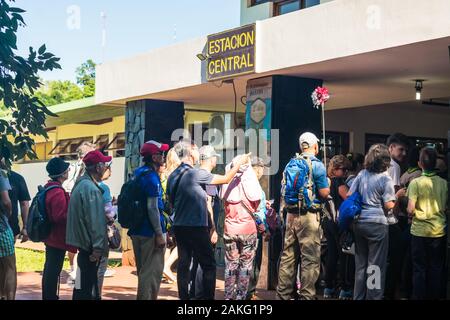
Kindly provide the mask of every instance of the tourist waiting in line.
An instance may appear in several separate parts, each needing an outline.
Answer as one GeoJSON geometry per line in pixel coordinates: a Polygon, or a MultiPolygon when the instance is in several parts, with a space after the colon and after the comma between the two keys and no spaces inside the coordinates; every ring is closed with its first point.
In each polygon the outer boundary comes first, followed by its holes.
{"type": "MultiPolygon", "coordinates": [[[[343,252],[340,243],[341,236],[339,230],[336,217],[329,217],[324,219],[322,226],[327,243],[327,252],[325,268],[325,277],[326,287],[324,291],[324,298],[334,298],[337,296],[342,300],[348,300],[353,298],[353,277],[351,273],[354,275],[354,263],[349,255],[343,252]],[[335,292],[340,289],[339,295],[335,292]],[[340,283],[336,283],[339,277],[340,283]]],[[[346,180],[351,164],[349,160],[343,155],[338,155],[333,157],[329,163],[328,170],[328,176],[331,180],[330,189],[330,193],[335,208],[338,210],[343,201],[347,198],[347,194],[349,189],[346,184],[346,180]]]]}
{"type": "Polygon", "coordinates": [[[407,194],[409,201],[407,210],[412,218],[411,234],[412,234],[411,246],[413,269],[413,287],[412,298],[421,300],[426,299],[432,299],[436,300],[441,298],[442,287],[446,280],[443,278],[447,245],[447,228],[446,213],[448,197],[448,186],[446,181],[438,176],[435,171],[437,156],[436,150],[428,147],[421,150],[419,165],[423,170],[422,176],[411,181],[409,185],[407,194]]]}
{"type": "Polygon", "coordinates": [[[28,236],[26,228],[26,223],[28,219],[28,215],[30,203],[29,202],[31,199],[26,182],[23,176],[14,171],[10,170],[8,173],[8,179],[10,183],[11,187],[9,194],[12,204],[12,214],[9,219],[9,223],[13,231],[14,236],[16,241],[21,236],[21,242],[23,243],[28,241],[28,236]],[[22,228],[20,228],[19,223],[19,206],[20,208],[21,218],[22,224],[22,228]]]}
{"type": "Polygon", "coordinates": [[[408,152],[408,168],[402,175],[400,179],[400,185],[401,189],[397,192],[397,204],[395,208],[398,225],[401,231],[401,247],[399,250],[401,265],[400,274],[399,297],[402,299],[410,299],[412,294],[412,271],[411,248],[411,220],[408,216],[407,208],[408,204],[408,198],[406,195],[407,189],[412,180],[416,179],[422,175],[422,169],[418,166],[419,160],[419,149],[416,147],[411,147],[408,152]]]}
{"type": "Polygon", "coordinates": [[[15,300],[17,285],[17,278],[16,261],[13,232],[8,222],[8,218],[12,215],[12,204],[8,192],[11,188],[7,176],[6,168],[3,166],[1,154],[0,156],[0,300],[15,300]]]}
{"type": "Polygon", "coordinates": [[[181,141],[174,147],[182,163],[169,177],[167,192],[174,209],[174,230],[177,241],[179,257],[177,278],[179,297],[183,300],[190,300],[188,285],[191,279],[189,267],[193,256],[197,257],[203,272],[203,300],[213,300],[215,295],[216,271],[216,266],[214,252],[210,239],[210,232],[208,226],[208,217],[206,189],[206,185],[221,185],[230,182],[239,169],[240,165],[249,162],[249,156],[243,156],[238,164],[224,176],[210,174],[215,162],[211,161],[209,170],[192,168],[199,162],[199,154],[198,147],[190,141],[181,141]]]}
{"type": "MultiPolygon", "coordinates": [[[[108,228],[114,224],[116,220],[117,216],[117,207],[114,202],[109,186],[105,182],[111,177],[112,171],[111,167],[113,163],[109,162],[106,167],[106,170],[99,185],[103,192],[103,199],[105,211],[105,217],[108,228]]],[[[98,273],[98,281],[99,295],[102,296],[102,293],[104,278],[112,276],[115,272],[111,269],[108,269],[109,253],[109,246],[108,249],[102,257],[100,263],[98,273]]]]}
{"type": "Polygon", "coordinates": [[[66,233],[68,209],[70,197],[68,193],[63,189],[62,185],[68,177],[68,169],[70,164],[59,158],[53,158],[48,163],[46,167],[50,180],[44,187],[46,191],[45,196],[45,211],[50,223],[51,227],[49,236],[45,240],[45,262],[42,280],[42,300],[58,300],[60,274],[63,267],[66,252],[77,253],[77,248],[66,244],[66,233]]]}
{"type": "Polygon", "coordinates": [[[301,282],[300,299],[305,300],[315,300],[316,290],[315,286],[320,274],[320,216],[322,209],[322,201],[328,198],[330,191],[324,164],[316,157],[319,153],[319,139],[313,134],[308,132],[301,135],[299,141],[301,153],[291,160],[284,172],[283,194],[286,202],[287,215],[285,221],[286,229],[284,239],[284,246],[280,261],[277,294],[277,299],[288,300],[294,297],[296,290],[295,286],[297,273],[297,261],[301,260],[300,275],[301,282]],[[290,176],[298,176],[297,182],[302,180],[305,185],[298,185],[295,181],[291,184],[285,179],[289,170],[290,176]],[[308,198],[301,201],[298,197],[300,187],[307,191],[308,198]],[[300,171],[300,167],[306,169],[300,171]],[[294,202],[292,197],[296,197],[294,202]]]}
{"type": "MultiPolygon", "coordinates": [[[[251,161],[240,167],[238,172],[231,182],[222,186],[221,197],[224,201],[225,211],[224,237],[225,253],[225,300],[242,300],[246,299],[251,274],[253,270],[253,264],[258,243],[258,228],[265,232],[263,221],[256,214],[262,199],[262,192],[258,178],[255,172],[251,166],[251,161]]],[[[236,157],[231,163],[227,165],[226,171],[230,171],[234,166],[238,165],[240,157],[236,157]]]]}
{"type": "Polygon", "coordinates": [[[144,165],[136,170],[134,174],[146,197],[147,207],[147,216],[140,227],[136,228],[130,229],[128,233],[132,239],[137,269],[138,281],[137,300],[156,300],[159,292],[164,266],[164,257],[166,246],[166,225],[163,213],[164,208],[163,195],[163,191],[159,175],[160,167],[164,165],[165,161],[165,154],[169,149],[169,145],[160,143],[155,141],[148,141],[141,147],[141,155],[143,158],[144,165]]]}
{"type": "MultiPolygon", "coordinates": [[[[79,178],[83,176],[85,172],[85,165],[83,159],[87,153],[96,150],[96,145],[89,142],[84,142],[76,149],[77,155],[77,161],[71,164],[69,168],[69,173],[68,178],[63,184],[63,188],[70,194],[75,185],[79,178]]],[[[70,268],[69,276],[67,282],[69,286],[73,287],[75,283],[77,269],[76,264],[75,253],[68,252],[68,256],[69,260],[70,268]]]]}
{"type": "MultiPolygon", "coordinates": [[[[385,293],[385,298],[390,300],[397,298],[399,289],[401,284],[401,279],[398,275],[401,273],[402,263],[402,231],[395,214],[397,211],[388,214],[389,232],[389,243],[388,264],[385,293]]],[[[389,166],[388,173],[394,183],[395,193],[402,189],[400,180],[402,173],[402,168],[406,167],[407,157],[409,146],[409,141],[407,137],[400,133],[395,133],[388,138],[387,143],[391,159],[390,168],[389,166]]],[[[397,194],[398,199],[401,194],[397,194]]]]}
{"type": "Polygon", "coordinates": [[[98,287],[98,270],[101,258],[105,255],[108,249],[108,241],[103,197],[102,190],[99,185],[107,169],[107,164],[112,161],[112,157],[105,156],[99,151],[91,151],[82,159],[86,167],[86,172],[76,183],[72,191],[69,208],[67,228],[66,243],[75,247],[79,250],[77,261],[79,269],[73,295],[73,300],[97,300],[101,298],[98,287]]]}
{"type": "MultiPolygon", "coordinates": [[[[263,189],[261,187],[261,201],[256,213],[255,214],[255,218],[259,220],[257,224],[258,234],[258,242],[256,250],[255,257],[253,261],[253,265],[252,272],[250,272],[250,276],[246,300],[257,300],[256,291],[257,285],[259,280],[259,276],[261,268],[262,263],[263,251],[263,242],[268,241],[270,237],[270,233],[266,215],[271,206],[270,202],[266,200],[266,195],[263,189]]],[[[266,166],[263,159],[258,157],[252,157],[252,167],[259,181],[262,179],[266,166]]]]}
{"type": "Polygon", "coordinates": [[[396,199],[393,180],[386,173],[390,165],[391,159],[388,149],[385,145],[377,144],[370,148],[365,160],[365,170],[361,171],[353,183],[348,196],[358,191],[362,199],[362,210],[354,225],[355,247],[355,277],[354,300],[383,300],[385,284],[387,263],[387,258],[389,246],[389,238],[388,224],[386,213],[390,211],[394,208],[396,199]],[[368,282],[368,275],[373,275],[372,281],[368,282]]]}
{"type": "MultiPolygon", "coordinates": [[[[163,274],[166,279],[171,283],[176,282],[176,277],[172,271],[172,267],[178,259],[178,250],[176,244],[176,240],[173,233],[173,229],[168,232],[168,237],[171,236],[171,246],[167,248],[165,255],[164,268],[163,274]]],[[[164,192],[164,201],[168,204],[167,189],[167,180],[170,175],[181,163],[180,159],[172,147],[168,152],[166,158],[166,163],[164,172],[160,175],[161,177],[161,182],[164,192]]],[[[167,211],[169,211],[165,213],[173,220],[173,214],[169,205],[164,205],[167,211]]]]}

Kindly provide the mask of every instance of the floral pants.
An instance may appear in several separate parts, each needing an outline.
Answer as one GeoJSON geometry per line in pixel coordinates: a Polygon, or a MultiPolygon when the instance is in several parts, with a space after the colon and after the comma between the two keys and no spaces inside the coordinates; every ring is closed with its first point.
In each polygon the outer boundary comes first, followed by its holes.
{"type": "Polygon", "coordinates": [[[225,272],[225,300],[245,300],[253,267],[253,261],[255,257],[258,241],[257,234],[253,234],[249,235],[224,235],[225,249],[225,261],[226,265],[225,272]]]}

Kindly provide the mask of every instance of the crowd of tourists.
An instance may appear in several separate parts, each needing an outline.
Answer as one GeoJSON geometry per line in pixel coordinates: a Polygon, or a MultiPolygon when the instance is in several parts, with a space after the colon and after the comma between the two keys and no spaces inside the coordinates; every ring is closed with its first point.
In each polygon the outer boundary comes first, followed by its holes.
{"type": "Polygon", "coordinates": [[[104,277],[107,272],[109,251],[120,247],[120,224],[127,229],[132,241],[138,281],[137,300],[156,300],[162,280],[177,284],[179,298],[183,300],[214,300],[216,295],[217,263],[216,246],[222,241],[224,252],[224,294],[226,300],[245,300],[256,299],[264,245],[276,233],[282,233],[282,251],[278,264],[277,299],[288,300],[339,299],[348,300],[415,299],[440,299],[445,297],[447,234],[447,206],[448,192],[445,161],[432,146],[420,150],[403,134],[394,134],[383,144],[372,145],[366,155],[356,154],[337,155],[325,162],[319,159],[319,139],[308,131],[299,138],[299,149],[284,169],[279,202],[268,198],[261,185],[268,164],[261,158],[247,154],[237,156],[226,166],[224,175],[215,174],[220,156],[211,145],[198,146],[191,140],[181,140],[172,146],[149,140],[141,147],[142,165],[133,172],[131,180],[124,185],[118,199],[112,196],[106,181],[111,177],[112,158],[105,155],[92,144],[84,143],[78,149],[79,160],[71,164],[60,158],[51,158],[46,167],[49,181],[43,184],[30,206],[31,199],[24,177],[2,165],[0,177],[0,299],[14,300],[17,284],[15,243],[33,240],[45,242],[45,260],[42,277],[42,300],[58,300],[61,271],[67,254],[70,261],[74,300],[101,300],[104,277]],[[359,210],[348,225],[342,223],[341,209],[355,203],[356,198],[359,210]],[[38,214],[45,218],[48,229],[44,235],[36,224],[38,214]]]}

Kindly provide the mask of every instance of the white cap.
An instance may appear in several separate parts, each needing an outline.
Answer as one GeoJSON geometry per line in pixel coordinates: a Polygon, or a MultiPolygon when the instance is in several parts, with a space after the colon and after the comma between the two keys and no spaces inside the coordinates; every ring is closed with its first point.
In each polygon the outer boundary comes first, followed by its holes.
{"type": "Polygon", "coordinates": [[[303,144],[307,144],[310,149],[312,147],[320,141],[313,133],[307,132],[303,134],[302,134],[299,139],[300,147],[304,146],[303,145],[303,144]]]}
{"type": "Polygon", "coordinates": [[[220,155],[216,153],[215,149],[210,145],[206,145],[206,146],[201,147],[199,151],[200,156],[200,160],[206,160],[210,158],[215,157],[219,158],[221,157],[220,155]]]}

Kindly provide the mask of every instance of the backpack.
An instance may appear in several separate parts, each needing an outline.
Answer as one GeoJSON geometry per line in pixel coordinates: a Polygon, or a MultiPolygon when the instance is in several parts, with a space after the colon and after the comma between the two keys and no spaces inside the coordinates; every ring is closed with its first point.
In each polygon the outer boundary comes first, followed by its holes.
{"type": "Polygon", "coordinates": [[[38,192],[33,199],[31,204],[27,221],[27,232],[30,240],[37,243],[42,242],[46,240],[50,234],[51,230],[51,223],[47,215],[45,201],[47,192],[54,189],[59,188],[65,190],[60,186],[55,186],[57,185],[46,188],[39,186],[38,188],[38,192]]]}
{"type": "Polygon", "coordinates": [[[132,178],[122,186],[117,202],[118,212],[118,221],[123,228],[132,229],[139,227],[143,222],[147,213],[146,197],[139,183],[141,178],[142,178],[151,172],[151,169],[144,171],[136,177],[132,178]]]}
{"type": "Polygon", "coordinates": [[[312,174],[313,173],[312,164],[310,157],[303,155],[298,155],[289,162],[286,167],[283,174],[282,189],[282,195],[286,204],[287,208],[294,207],[300,212],[304,212],[312,208],[314,204],[314,200],[316,199],[312,174]]]}
{"type": "Polygon", "coordinates": [[[339,209],[339,228],[342,232],[349,231],[351,223],[361,214],[362,206],[362,198],[361,194],[357,191],[356,191],[342,203],[339,209]]]}

